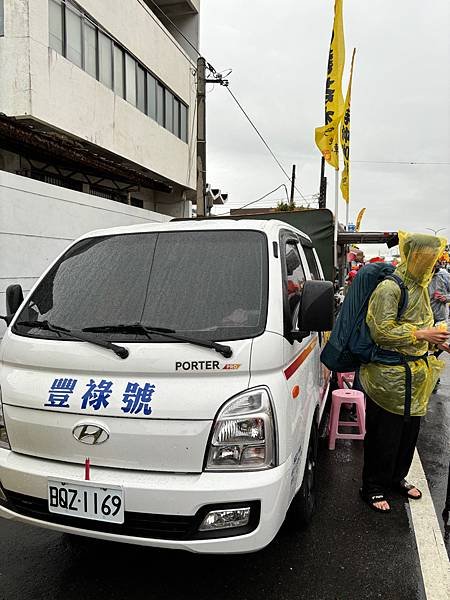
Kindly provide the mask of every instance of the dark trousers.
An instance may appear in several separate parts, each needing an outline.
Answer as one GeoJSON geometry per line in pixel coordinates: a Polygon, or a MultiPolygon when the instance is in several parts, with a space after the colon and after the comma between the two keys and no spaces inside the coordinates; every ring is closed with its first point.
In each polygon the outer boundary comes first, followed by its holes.
{"type": "Polygon", "coordinates": [[[365,494],[370,495],[382,493],[399,482],[406,477],[412,462],[420,426],[420,417],[411,417],[409,421],[405,421],[403,416],[391,413],[382,408],[366,395],[366,433],[364,445],[363,490],[365,494]]]}

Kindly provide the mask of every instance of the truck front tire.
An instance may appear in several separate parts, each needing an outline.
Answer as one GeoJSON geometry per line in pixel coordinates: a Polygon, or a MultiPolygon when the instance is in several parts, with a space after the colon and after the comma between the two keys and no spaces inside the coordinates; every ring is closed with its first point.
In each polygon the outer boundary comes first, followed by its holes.
{"type": "Polygon", "coordinates": [[[292,501],[288,516],[291,527],[296,530],[304,530],[309,524],[314,513],[316,502],[316,472],[318,445],[318,427],[314,421],[311,431],[308,447],[303,479],[301,487],[292,501]]]}

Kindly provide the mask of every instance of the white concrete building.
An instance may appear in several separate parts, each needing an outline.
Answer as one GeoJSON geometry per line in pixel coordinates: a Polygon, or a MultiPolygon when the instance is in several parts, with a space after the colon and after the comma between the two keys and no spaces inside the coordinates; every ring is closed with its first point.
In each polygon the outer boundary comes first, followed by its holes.
{"type": "Polygon", "coordinates": [[[196,87],[195,76],[200,0],[0,0],[0,114],[0,169],[20,174],[174,216],[186,216],[196,185],[196,126],[195,117],[196,87]],[[170,23],[161,11],[176,25],[170,23]]]}
{"type": "MultiPolygon", "coordinates": [[[[196,121],[196,69],[200,0],[0,0],[0,314],[4,314],[6,287],[18,282],[26,293],[39,275],[70,241],[90,229],[191,216],[191,203],[195,198],[197,158],[196,121]]],[[[5,329],[0,322],[0,337],[5,329]]]]}

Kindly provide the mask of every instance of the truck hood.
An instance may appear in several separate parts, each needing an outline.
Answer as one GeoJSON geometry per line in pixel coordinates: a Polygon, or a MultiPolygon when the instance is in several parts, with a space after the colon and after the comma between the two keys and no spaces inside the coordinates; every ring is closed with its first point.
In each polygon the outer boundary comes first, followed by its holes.
{"type": "Polygon", "coordinates": [[[110,351],[85,342],[60,341],[21,337],[8,332],[2,348],[1,385],[5,404],[48,411],[112,417],[201,420],[213,419],[218,409],[226,399],[245,389],[248,385],[251,348],[251,339],[225,343],[233,349],[233,355],[229,360],[213,350],[186,343],[120,343],[129,350],[129,357],[123,360],[110,351]],[[137,393],[145,403],[146,411],[128,407],[130,399],[134,400],[137,393]],[[66,402],[61,401],[62,395],[67,395],[66,402]]]}
{"type": "Polygon", "coordinates": [[[0,380],[6,425],[12,449],[25,454],[70,462],[83,463],[88,456],[94,465],[147,470],[181,472],[201,472],[207,444],[214,417],[225,401],[248,387],[252,340],[227,342],[233,349],[233,358],[226,359],[215,351],[185,343],[124,343],[130,354],[125,361],[110,351],[85,342],[60,341],[21,337],[8,332],[2,344],[0,380]],[[85,426],[97,427],[107,432],[106,443],[92,444],[92,437],[82,444],[75,435],[85,426]]]}

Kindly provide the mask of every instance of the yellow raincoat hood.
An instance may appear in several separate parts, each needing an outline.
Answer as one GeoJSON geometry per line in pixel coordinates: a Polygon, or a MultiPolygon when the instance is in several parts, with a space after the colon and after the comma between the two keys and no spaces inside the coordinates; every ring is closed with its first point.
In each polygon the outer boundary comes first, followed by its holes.
{"type": "Polygon", "coordinates": [[[402,231],[399,231],[399,245],[401,261],[396,271],[402,278],[406,284],[410,283],[414,283],[423,287],[427,287],[432,279],[434,266],[445,248],[446,239],[426,234],[413,234],[402,231]]]}

